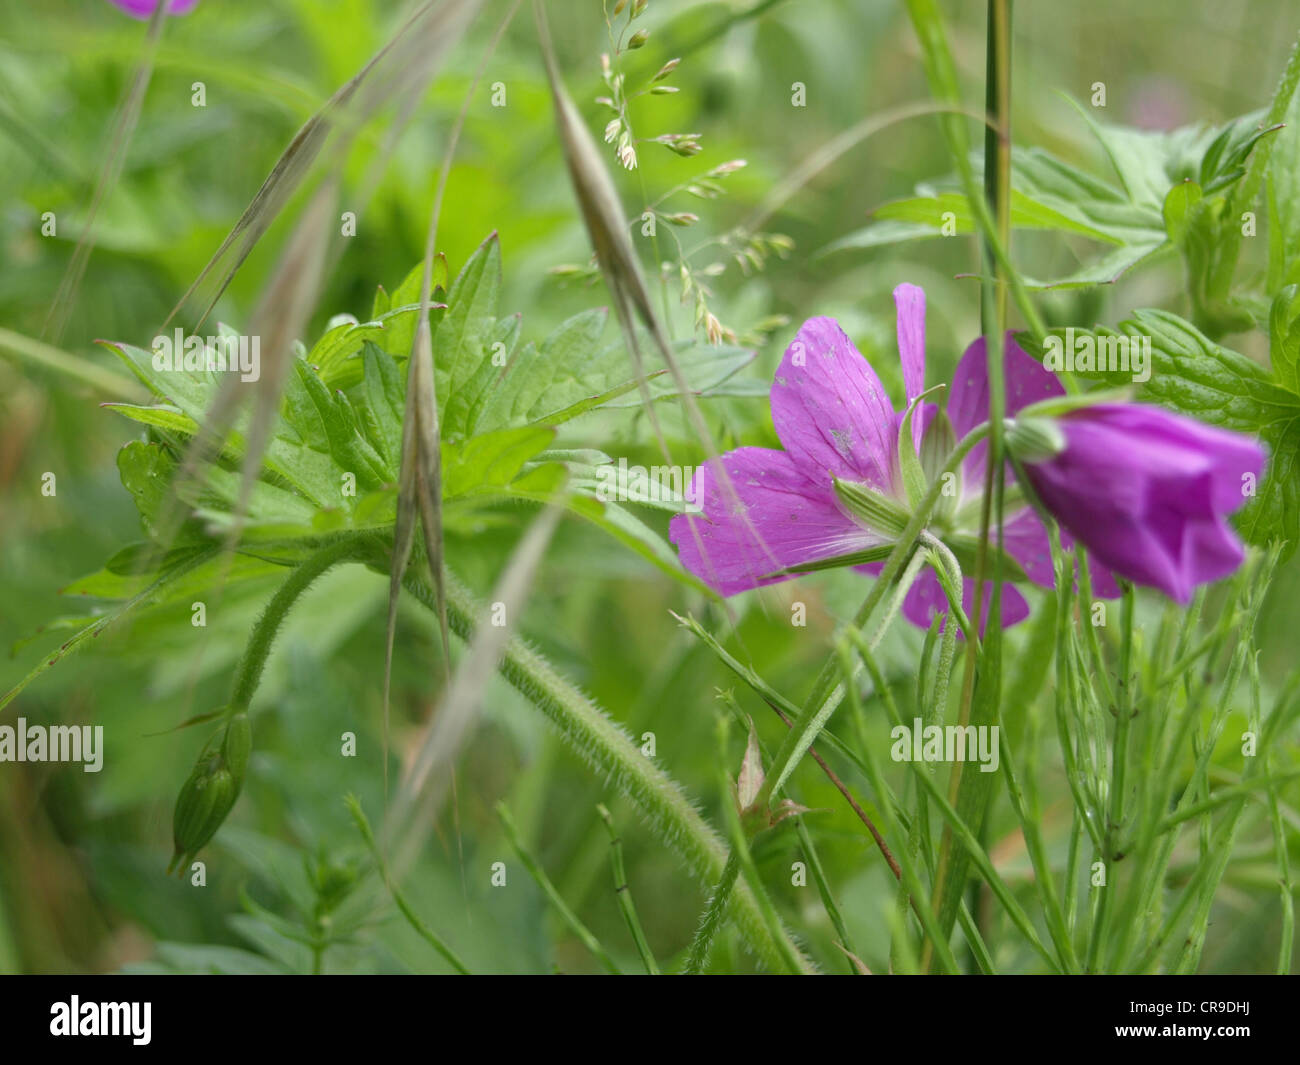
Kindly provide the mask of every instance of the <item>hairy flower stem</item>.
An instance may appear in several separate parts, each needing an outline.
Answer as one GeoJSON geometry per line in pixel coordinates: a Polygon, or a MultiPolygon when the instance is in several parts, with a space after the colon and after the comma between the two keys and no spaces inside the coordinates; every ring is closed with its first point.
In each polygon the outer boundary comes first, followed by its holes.
{"type": "Polygon", "coordinates": [[[711,895],[692,943],[682,971],[686,975],[701,975],[714,939],[720,927],[740,870],[739,854],[733,849],[728,855],[722,874],[711,895]]]}
{"type": "Polygon", "coordinates": [[[258,686],[274,640],[289,611],[306,589],[333,566],[346,561],[359,561],[373,557],[376,544],[374,534],[346,535],[330,542],[297,566],[276,592],[253,627],[242,658],[237,669],[231,700],[226,712],[228,717],[247,709],[258,686]]]}
{"type": "MultiPolygon", "coordinates": [[[[727,862],[727,846],[719,834],[706,823],[677,783],[640,752],[627,733],[517,635],[508,640],[499,670],[508,681],[549,719],[569,744],[612,787],[630,797],[659,838],[677,852],[698,880],[711,886],[721,881],[727,862]]],[[[782,929],[783,944],[775,943],[757,899],[746,885],[739,885],[729,898],[726,912],[759,962],[772,971],[785,971],[788,957],[797,957],[802,973],[816,972],[814,964],[798,949],[787,930],[782,929]]],[[[446,587],[450,630],[463,640],[472,638],[478,619],[487,613],[458,579],[448,570],[446,587]]],[[[408,573],[403,584],[425,607],[435,608],[435,595],[426,583],[408,573]]]]}

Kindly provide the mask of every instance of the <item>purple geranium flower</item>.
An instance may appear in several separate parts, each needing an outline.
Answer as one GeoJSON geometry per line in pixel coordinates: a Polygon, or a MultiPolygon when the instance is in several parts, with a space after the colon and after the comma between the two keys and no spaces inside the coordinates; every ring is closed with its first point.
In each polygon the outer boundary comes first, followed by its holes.
{"type": "MultiPolygon", "coordinates": [[[[745,446],[709,461],[695,473],[690,494],[703,513],[675,515],[669,532],[684,565],[721,594],[728,595],[795,576],[780,571],[889,544],[891,536],[850,513],[836,492],[835,480],[865,486],[907,507],[899,454],[899,430],[905,411],[896,412],[875,372],[832,318],[813,318],[803,324],[783,358],[771,391],[771,414],[784,451],[745,446]],[[720,467],[729,475],[730,491],[719,477],[720,467]]],[[[926,436],[940,437],[945,417],[957,440],[988,419],[989,391],[983,338],[969,346],[956,369],[946,417],[933,405],[921,404],[914,415],[910,443],[926,465],[926,436]]],[[[906,283],[895,290],[898,341],[908,406],[922,393],[924,378],[924,291],[906,283]]],[[[1047,532],[1033,510],[1023,506],[1005,516],[1003,546],[1033,582],[1051,588],[1054,575],[1047,532]]],[[[1028,405],[1064,392],[1053,375],[1016,345],[1008,333],[1005,362],[1006,412],[1009,417],[1028,405]]],[[[981,443],[963,460],[960,480],[942,521],[941,538],[975,536],[987,451],[981,443]]],[[[906,594],[902,609],[906,618],[923,627],[948,608],[939,580],[929,569],[922,571],[906,594]]],[[[1010,626],[1028,615],[1028,602],[1011,584],[1003,585],[1002,623],[1010,626]]],[[[1108,574],[1099,573],[1094,583],[1098,595],[1115,596],[1119,590],[1108,574]]],[[[965,577],[962,602],[968,613],[973,607],[975,580],[965,577]]],[[[881,562],[856,567],[867,573],[879,573],[881,562]]],[[[984,603],[989,604],[992,582],[987,582],[984,603]]]]}
{"type": "Polygon", "coordinates": [[[1234,571],[1243,561],[1243,548],[1224,518],[1247,502],[1265,459],[1255,441],[1154,407],[1115,403],[1081,408],[1056,420],[1066,442],[1063,451],[1048,460],[1027,464],[1024,471],[1036,493],[1064,527],[1084,543],[1098,560],[1134,582],[1157,587],[1179,602],[1188,602],[1196,585],[1214,581],[1234,571]]]}
{"type": "MultiPolygon", "coordinates": [[[[158,5],[159,0],[108,0],[114,6],[131,16],[138,19],[147,19],[152,15],[158,5]]],[[[179,15],[188,13],[197,6],[198,0],[171,0],[167,10],[168,15],[179,15]]]]}
{"type": "MultiPolygon", "coordinates": [[[[784,450],[744,447],[710,460],[695,473],[688,495],[702,513],[675,515],[669,532],[684,565],[724,596],[790,578],[796,568],[882,548],[898,534],[864,508],[847,506],[845,490],[866,492],[904,516],[910,508],[900,462],[900,430],[905,412],[895,410],[876,374],[833,319],[816,317],[804,323],[783,358],[771,390],[772,418],[784,450]]],[[[1185,602],[1193,585],[1220,578],[1241,563],[1241,548],[1222,518],[1243,503],[1243,474],[1258,475],[1263,456],[1254,442],[1154,408],[1123,404],[1087,407],[1059,417],[1055,453],[1035,455],[1027,475],[1044,504],[1060,519],[1062,546],[1071,547],[1076,536],[1102,564],[1093,573],[1093,594],[1110,599],[1120,594],[1113,573],[1158,588],[1185,602]]],[[[989,387],[984,340],[969,345],[956,369],[946,412],[917,401],[923,390],[925,298],[921,288],[904,284],[895,289],[899,349],[909,409],[915,405],[909,441],[928,477],[936,476],[958,440],[989,419],[989,387]]],[[[960,478],[929,528],[950,546],[975,542],[988,449],[981,442],[963,459],[960,478]]],[[[1001,544],[1032,582],[1051,588],[1055,581],[1048,536],[1035,511],[1009,491],[1001,544]]],[[[1006,417],[1065,392],[1055,376],[1006,335],[1004,366],[1006,417]]],[[[909,587],[902,608],[905,617],[923,628],[949,608],[938,579],[928,568],[909,587]]],[[[1028,603],[1009,582],[1002,589],[1002,624],[1012,625],[1028,615],[1028,603]]],[[[965,577],[962,602],[968,616],[973,607],[975,580],[965,577]]],[[[882,562],[854,567],[879,574],[882,562]]]]}

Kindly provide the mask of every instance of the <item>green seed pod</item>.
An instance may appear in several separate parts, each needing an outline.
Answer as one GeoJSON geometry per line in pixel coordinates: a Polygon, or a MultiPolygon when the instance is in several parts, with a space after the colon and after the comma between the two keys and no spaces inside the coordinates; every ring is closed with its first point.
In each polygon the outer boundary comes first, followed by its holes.
{"type": "Polygon", "coordinates": [[[241,789],[251,746],[251,737],[247,715],[242,713],[232,718],[223,731],[212,737],[202,750],[190,775],[180,790],[174,811],[173,826],[174,853],[167,872],[184,868],[198,851],[210,841],[233,808],[241,789]]]}
{"type": "Polygon", "coordinates": [[[236,779],[238,784],[242,784],[251,747],[251,734],[247,713],[240,713],[232,717],[226,728],[221,751],[224,762],[236,779]]]}

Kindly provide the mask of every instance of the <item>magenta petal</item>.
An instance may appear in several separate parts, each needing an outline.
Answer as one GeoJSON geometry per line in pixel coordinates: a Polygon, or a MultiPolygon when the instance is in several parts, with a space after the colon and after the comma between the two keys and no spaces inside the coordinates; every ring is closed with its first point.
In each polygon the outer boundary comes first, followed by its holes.
{"type": "MultiPolygon", "coordinates": [[[[108,0],[117,8],[137,19],[146,19],[151,16],[158,5],[158,0],[108,0]]],[[[167,10],[168,15],[177,15],[186,14],[197,6],[198,0],[171,0],[167,10]]]]}
{"type": "MultiPolygon", "coordinates": [[[[1089,574],[1093,599],[1112,599],[1119,598],[1122,593],[1115,576],[1112,571],[1100,564],[1098,559],[1089,559],[1089,574]]],[[[1067,538],[1072,545],[1073,541],[1062,530],[1063,546],[1067,538]]]]}
{"type": "MultiPolygon", "coordinates": [[[[926,568],[918,576],[904,598],[902,613],[912,623],[922,628],[928,628],[934,616],[946,616],[949,610],[947,598],[937,577],[931,568],[926,568]]],[[[1007,628],[1023,620],[1029,615],[1028,603],[1014,585],[1004,582],[1002,586],[1002,598],[1000,614],[1002,627],[1007,628]]],[[[974,608],[975,579],[963,578],[962,608],[969,618],[974,608]]],[[[985,632],[991,605],[993,582],[988,580],[985,585],[979,630],[982,639],[985,632]]],[[[965,638],[959,628],[957,638],[965,638]]],[[[941,630],[946,626],[946,619],[941,630]]]]}
{"type": "MultiPolygon", "coordinates": [[[[893,292],[896,307],[897,323],[897,339],[904,381],[907,402],[909,406],[924,389],[925,359],[925,291],[916,285],[900,284],[893,292]]],[[[913,418],[912,430],[913,446],[919,451],[923,429],[921,417],[913,418]]]]}
{"type": "Polygon", "coordinates": [[[832,318],[820,317],[805,321],[782,359],[771,390],[771,410],[776,431],[787,453],[810,479],[826,480],[828,471],[839,478],[868,483],[883,491],[892,492],[894,457],[896,449],[895,412],[875,372],[832,318]]]}
{"type": "MultiPolygon", "coordinates": [[[[1003,542],[1005,549],[1021,566],[1032,582],[1046,588],[1054,588],[1055,574],[1048,534],[1037,514],[1032,508],[1026,508],[1005,523],[1003,530],[1003,542]]],[[[1089,568],[1092,594],[1094,598],[1117,598],[1121,593],[1113,575],[1094,559],[1089,568]]],[[[1067,550],[1074,546],[1074,539],[1063,528],[1060,533],[1062,547],[1067,550]]]]}
{"type": "MultiPolygon", "coordinates": [[[[952,391],[948,405],[948,414],[959,441],[972,429],[988,420],[990,400],[985,340],[981,337],[968,346],[954,373],[952,391]]],[[[1065,391],[1055,375],[1016,344],[1012,332],[1007,331],[1004,352],[1005,413],[1009,417],[1029,405],[1051,397],[1064,395],[1065,391]]],[[[981,441],[963,461],[963,473],[967,485],[980,484],[984,478],[987,445],[981,441]]]]}
{"type": "Polygon", "coordinates": [[[1004,523],[1002,544],[1006,552],[1019,563],[1031,581],[1043,587],[1052,588],[1055,584],[1055,574],[1048,534],[1037,514],[1030,508],[1026,508],[1004,523]]]}
{"type": "Polygon", "coordinates": [[[677,546],[684,566],[723,596],[790,578],[768,576],[776,570],[864,549],[882,542],[839,510],[828,480],[821,485],[806,477],[785,452],[747,446],[713,459],[697,470],[688,493],[704,513],[675,515],[670,524],[669,539],[677,546]],[[731,492],[720,477],[719,462],[731,481],[731,492]]]}
{"type": "MultiPolygon", "coordinates": [[[[948,612],[947,598],[933,569],[927,567],[921,571],[904,597],[900,612],[910,623],[927,630],[934,616],[945,616],[948,612]]],[[[1009,581],[1002,584],[1001,622],[1004,629],[1028,617],[1029,607],[1022,594],[1009,581]]],[[[963,578],[963,609],[969,617],[974,605],[974,578],[963,578]]],[[[991,605],[992,580],[985,584],[985,596],[982,604],[980,632],[983,637],[991,605]]],[[[885,563],[871,563],[853,567],[859,571],[878,577],[885,563]]],[[[965,638],[959,629],[958,638],[965,638]]]]}

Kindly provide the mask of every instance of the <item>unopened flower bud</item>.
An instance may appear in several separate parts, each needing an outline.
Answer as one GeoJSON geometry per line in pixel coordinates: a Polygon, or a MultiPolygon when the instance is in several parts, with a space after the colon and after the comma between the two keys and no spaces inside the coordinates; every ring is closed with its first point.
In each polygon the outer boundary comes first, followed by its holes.
{"type": "Polygon", "coordinates": [[[174,854],[168,866],[168,872],[185,867],[193,857],[215,834],[235,804],[241,789],[251,747],[251,737],[247,715],[241,713],[230,719],[224,730],[213,737],[203,748],[190,775],[180,790],[175,807],[173,821],[174,854]]]}

